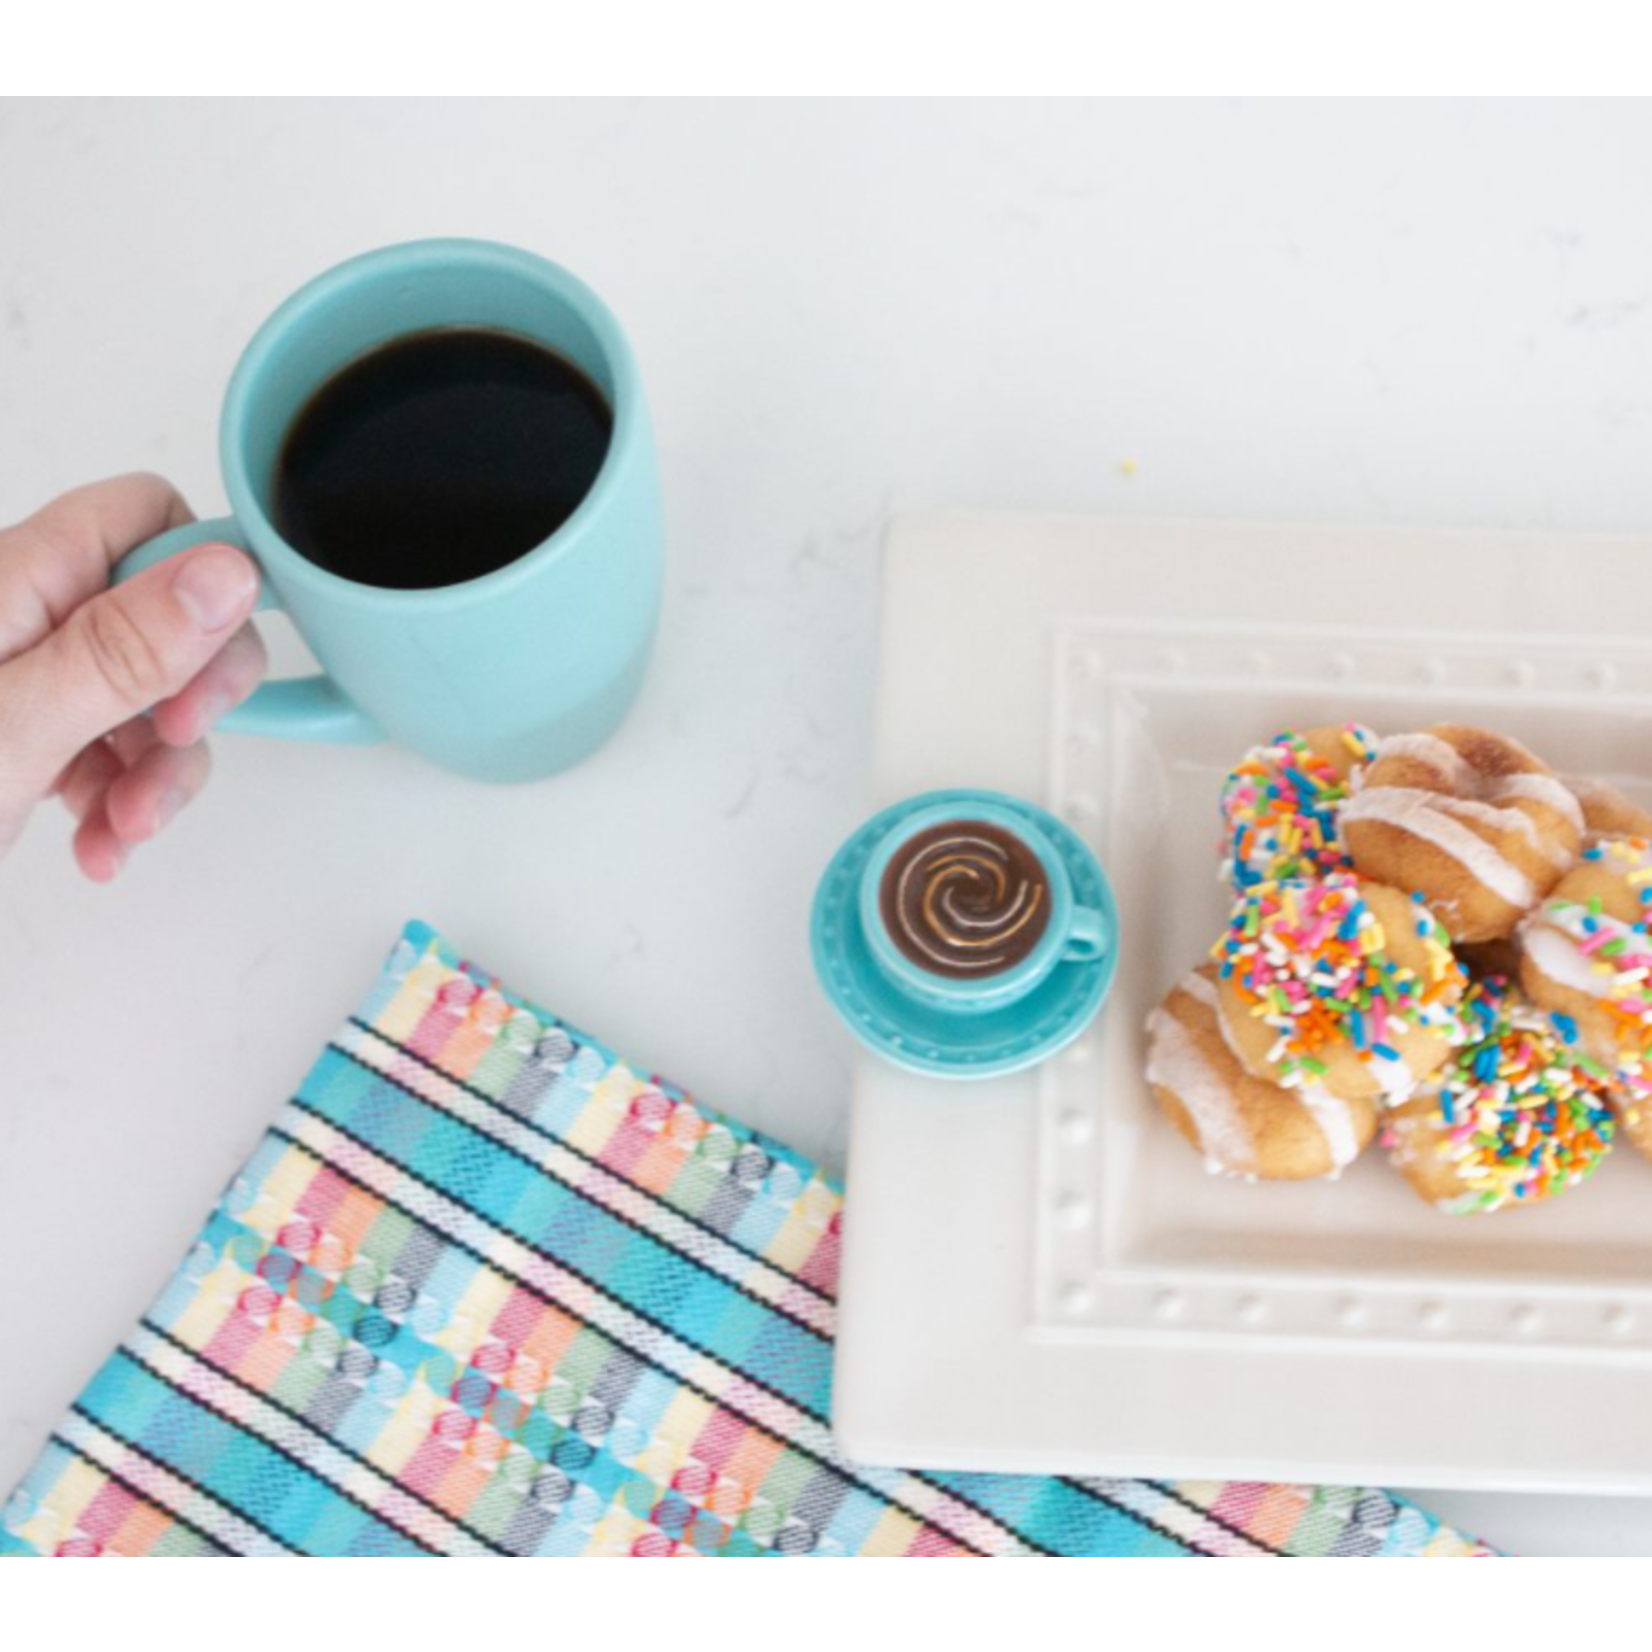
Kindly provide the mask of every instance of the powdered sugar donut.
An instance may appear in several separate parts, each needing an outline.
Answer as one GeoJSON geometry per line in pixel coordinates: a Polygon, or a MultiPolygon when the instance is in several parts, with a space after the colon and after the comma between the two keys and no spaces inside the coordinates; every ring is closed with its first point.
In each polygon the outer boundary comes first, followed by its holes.
{"type": "Polygon", "coordinates": [[[1481,729],[1440,724],[1423,732],[1384,738],[1359,790],[1341,810],[1341,828],[1355,868],[1363,877],[1421,896],[1458,942],[1476,942],[1506,936],[1574,864],[1581,846],[1584,815],[1576,797],[1543,763],[1516,742],[1481,729]]]}
{"type": "Polygon", "coordinates": [[[1262,1179],[1294,1180],[1336,1176],[1373,1139],[1377,1111],[1369,1099],[1342,1099],[1311,1083],[1287,1089],[1250,1074],[1225,1035],[1218,1011],[1214,966],[1207,965],[1184,978],[1149,1019],[1146,1076],[1161,1109],[1184,1138],[1201,1153],[1210,1172],[1262,1179]]]}
{"type": "Polygon", "coordinates": [[[1241,891],[1261,882],[1313,878],[1348,869],[1351,864],[1338,827],[1338,816],[1376,747],[1376,735],[1360,724],[1283,732],[1268,744],[1252,748],[1225,780],[1219,800],[1223,826],[1221,876],[1241,891]]]}
{"type": "Polygon", "coordinates": [[[1506,1207],[1535,1204],[1590,1177],[1608,1152],[1615,1132],[1603,1071],[1567,1042],[1548,1015],[1502,977],[1490,977],[1473,983],[1459,1009],[1466,1039],[1425,1089],[1384,1118],[1380,1142],[1419,1196],[1448,1214],[1488,1213],[1506,1207]]]}
{"type": "Polygon", "coordinates": [[[1448,935],[1420,900],[1343,873],[1320,881],[1259,885],[1241,898],[1213,955],[1218,965],[1220,1011],[1234,1046],[1249,1072],[1290,1087],[1313,1083],[1340,1097],[1404,1099],[1444,1061],[1457,1031],[1453,1008],[1466,986],[1466,977],[1450,950],[1448,935]]]}

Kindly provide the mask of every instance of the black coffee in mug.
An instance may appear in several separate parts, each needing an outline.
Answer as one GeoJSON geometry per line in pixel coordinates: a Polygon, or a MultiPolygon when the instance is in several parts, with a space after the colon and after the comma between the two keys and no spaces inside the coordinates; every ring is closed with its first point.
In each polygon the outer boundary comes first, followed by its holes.
{"type": "Polygon", "coordinates": [[[273,517],[284,539],[308,560],[345,579],[379,587],[418,589],[459,584],[503,567],[535,548],[565,523],[593,486],[608,450],[614,417],[601,392],[577,366],[546,347],[510,332],[447,326],[406,335],[360,357],[321,386],[300,411],[285,439],[274,473],[273,517]]]}

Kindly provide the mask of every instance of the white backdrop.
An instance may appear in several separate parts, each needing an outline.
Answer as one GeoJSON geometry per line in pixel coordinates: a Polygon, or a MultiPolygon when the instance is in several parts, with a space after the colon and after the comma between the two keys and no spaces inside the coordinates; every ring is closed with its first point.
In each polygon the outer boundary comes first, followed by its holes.
{"type": "MultiPolygon", "coordinates": [[[[148,1297],[409,915],[425,916],[506,979],[717,1105],[841,1165],[849,1047],[811,985],[805,923],[814,877],[867,807],[880,523],[891,507],[940,504],[1349,521],[1646,530],[1652,502],[1652,104],[665,104],[373,102],[0,104],[0,522],[81,480],[139,466],[168,472],[204,515],[223,508],[214,455],[216,405],[238,349],[278,299],[320,268],[374,244],[434,233],[515,241],[568,263],[610,299],[638,348],[658,427],[671,549],[662,642],[638,711],[611,747],[571,776],[503,792],[448,778],[395,751],[333,751],[222,740],[212,790],[110,889],[79,882],[57,813],[37,821],[0,876],[0,1491],[22,1470],[58,1411],[148,1297]]],[[[1431,1496],[1511,1546],[1652,1549],[1652,1509],[1431,1496]]]]}

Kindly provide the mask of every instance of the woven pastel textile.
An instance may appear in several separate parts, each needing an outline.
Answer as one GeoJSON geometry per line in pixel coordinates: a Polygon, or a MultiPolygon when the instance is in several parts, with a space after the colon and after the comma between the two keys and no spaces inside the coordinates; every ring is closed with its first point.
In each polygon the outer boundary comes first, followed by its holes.
{"type": "Polygon", "coordinates": [[[829,1421],[841,1193],[804,1158],[705,1109],[462,964],[426,926],[411,925],[367,1001],[322,1054],[151,1309],[72,1406],[6,1508],[0,1551],[9,1554],[645,1555],[1462,1554],[1481,1551],[1419,1510],[1374,1490],[915,1472],[850,1464],[835,1451],[829,1421]]]}

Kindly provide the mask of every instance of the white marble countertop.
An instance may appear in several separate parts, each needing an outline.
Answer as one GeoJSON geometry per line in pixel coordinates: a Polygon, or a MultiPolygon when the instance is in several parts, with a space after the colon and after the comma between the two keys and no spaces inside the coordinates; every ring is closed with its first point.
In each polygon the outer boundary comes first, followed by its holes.
{"type": "MultiPolygon", "coordinates": [[[[65,820],[48,812],[0,870],[0,1435],[0,1483],[11,1484],[68,1398],[140,1308],[409,915],[424,916],[508,980],[726,1109],[841,1165],[850,1049],[811,984],[804,928],[814,877],[868,806],[879,524],[893,505],[940,505],[1644,531],[1651,516],[1652,105],[415,104],[0,104],[0,521],[85,478],[141,466],[167,471],[204,514],[223,508],[213,455],[216,405],[238,349],[271,306],[312,272],[372,244],[443,232],[510,239],[570,264],[611,300],[639,349],[658,425],[671,547],[662,643],[641,703],[619,738],[585,768],[545,785],[497,792],[444,776],[403,755],[221,741],[212,791],[111,889],[85,887],[71,869],[65,820]]],[[[1430,1495],[1429,1502],[1512,1548],[1652,1552],[1652,1509],[1639,1503],[1430,1495]]]]}

